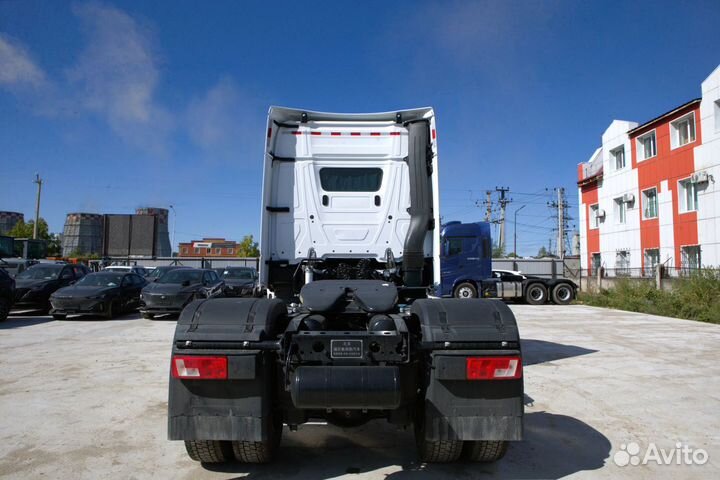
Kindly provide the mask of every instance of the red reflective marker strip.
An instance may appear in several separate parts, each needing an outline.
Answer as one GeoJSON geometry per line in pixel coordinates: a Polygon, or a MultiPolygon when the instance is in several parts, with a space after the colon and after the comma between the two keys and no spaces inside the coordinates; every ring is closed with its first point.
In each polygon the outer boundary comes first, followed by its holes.
{"type": "Polygon", "coordinates": [[[350,132],[350,135],[353,136],[359,136],[362,134],[359,132],[350,132]]]}
{"type": "Polygon", "coordinates": [[[322,135],[322,132],[317,131],[313,131],[309,133],[314,136],[318,136],[322,135]]]}
{"type": "Polygon", "coordinates": [[[227,357],[193,356],[173,356],[171,366],[171,373],[173,378],[182,379],[204,380],[215,379],[213,380],[227,379],[228,375],[227,357]]]}
{"type": "Polygon", "coordinates": [[[331,132],[331,136],[341,136],[341,132],[331,132]]]}
{"type": "Polygon", "coordinates": [[[370,135],[373,136],[379,136],[382,134],[379,132],[371,132],[370,135]]]}
{"type": "Polygon", "coordinates": [[[268,129],[267,137],[270,138],[272,134],[272,129],[270,126],[268,129]]]}
{"type": "Polygon", "coordinates": [[[436,138],[436,130],[434,129],[432,129],[432,139],[435,140],[436,138]]]}
{"type": "Polygon", "coordinates": [[[466,378],[469,380],[501,380],[518,379],[522,377],[522,362],[520,357],[470,357],[466,358],[466,378]]]}
{"type": "Polygon", "coordinates": [[[302,133],[303,132],[296,130],[292,130],[294,131],[290,131],[290,134],[295,135],[301,135],[302,133]]]}
{"type": "Polygon", "coordinates": [[[394,131],[389,133],[390,136],[400,136],[401,134],[401,132],[394,131]]]}

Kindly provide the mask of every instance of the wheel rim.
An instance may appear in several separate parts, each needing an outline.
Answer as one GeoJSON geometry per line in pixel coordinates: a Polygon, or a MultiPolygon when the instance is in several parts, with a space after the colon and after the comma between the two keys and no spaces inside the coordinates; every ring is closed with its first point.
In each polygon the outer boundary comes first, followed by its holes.
{"type": "Polygon", "coordinates": [[[532,287],[530,291],[530,295],[533,300],[541,300],[544,296],[544,294],[541,288],[537,287],[532,287]]]}
{"type": "Polygon", "coordinates": [[[567,301],[571,298],[570,289],[566,287],[559,287],[557,291],[557,296],[560,301],[567,301]]]}
{"type": "Polygon", "coordinates": [[[463,287],[458,290],[458,296],[461,298],[471,298],[473,297],[473,293],[471,288],[469,287],[463,287]]]}

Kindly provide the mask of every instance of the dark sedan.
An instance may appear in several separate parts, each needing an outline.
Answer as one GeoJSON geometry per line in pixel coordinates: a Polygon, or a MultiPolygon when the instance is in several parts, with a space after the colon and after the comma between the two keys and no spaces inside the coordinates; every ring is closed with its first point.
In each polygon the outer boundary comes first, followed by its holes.
{"type": "Polygon", "coordinates": [[[169,271],[174,270],[180,268],[184,268],[180,266],[159,266],[154,269],[149,273],[145,277],[148,282],[154,282],[163,275],[169,271]]]}
{"type": "Polygon", "coordinates": [[[55,319],[65,319],[68,314],[92,314],[101,315],[108,319],[112,319],[116,313],[133,311],[139,307],[141,289],[148,283],[141,276],[132,273],[104,272],[89,274],[73,285],[58,290],[49,297],[52,307],[51,313],[55,319]]]}
{"type": "Polygon", "coordinates": [[[20,273],[15,278],[16,284],[14,309],[36,309],[46,312],[50,309],[49,296],[60,288],[65,287],[83,278],[90,271],[82,264],[51,264],[39,263],[20,273]]]}
{"type": "Polygon", "coordinates": [[[223,272],[221,277],[225,283],[224,292],[225,296],[232,297],[252,297],[256,295],[257,291],[257,282],[258,276],[256,270],[250,267],[227,267],[223,272]]]}
{"type": "Polygon", "coordinates": [[[0,269],[0,321],[4,321],[8,316],[11,307],[14,300],[15,282],[4,269],[0,269]]]}
{"type": "Polygon", "coordinates": [[[147,285],[142,291],[140,311],[143,318],[152,319],[155,315],[170,314],[179,314],[186,305],[195,299],[215,297],[222,295],[224,283],[214,270],[208,269],[180,268],[165,273],[156,281],[147,285]]]}

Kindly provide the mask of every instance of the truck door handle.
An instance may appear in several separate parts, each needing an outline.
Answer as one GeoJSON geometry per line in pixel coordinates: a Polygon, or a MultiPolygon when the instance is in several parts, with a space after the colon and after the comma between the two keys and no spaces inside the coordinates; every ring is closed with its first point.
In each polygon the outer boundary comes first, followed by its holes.
{"type": "Polygon", "coordinates": [[[379,195],[375,195],[374,200],[375,206],[380,206],[381,204],[381,199],[379,195]]]}
{"type": "Polygon", "coordinates": [[[329,199],[327,195],[323,195],[322,198],[322,202],[323,206],[328,206],[329,204],[329,199]]]}

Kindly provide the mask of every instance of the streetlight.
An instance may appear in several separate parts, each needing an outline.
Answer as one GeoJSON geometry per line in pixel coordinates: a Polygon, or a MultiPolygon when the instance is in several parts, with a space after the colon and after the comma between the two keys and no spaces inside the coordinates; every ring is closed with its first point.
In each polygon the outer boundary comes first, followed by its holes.
{"type": "Polygon", "coordinates": [[[175,209],[173,205],[169,205],[169,208],[172,210],[173,214],[173,228],[172,232],[171,251],[171,256],[173,256],[173,251],[175,243],[175,234],[176,228],[177,214],[175,209]]]}
{"type": "Polygon", "coordinates": [[[516,258],[518,257],[517,250],[517,231],[516,227],[517,223],[516,221],[517,219],[517,213],[524,208],[525,208],[526,205],[524,205],[515,210],[514,215],[514,252],[513,252],[516,258]]]}

